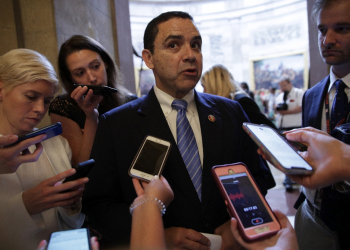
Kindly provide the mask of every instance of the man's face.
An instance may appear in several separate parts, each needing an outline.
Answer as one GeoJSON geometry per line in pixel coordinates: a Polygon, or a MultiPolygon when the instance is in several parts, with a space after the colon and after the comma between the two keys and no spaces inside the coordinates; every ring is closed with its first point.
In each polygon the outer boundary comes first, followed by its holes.
{"type": "Polygon", "coordinates": [[[202,58],[201,47],[202,41],[199,32],[190,19],[173,18],[158,25],[158,30],[159,30],[154,42],[154,53],[152,54],[146,50],[148,60],[144,58],[148,67],[152,69],[155,76],[157,87],[175,98],[181,99],[195,87],[201,76],[202,70],[202,58]]]}
{"type": "Polygon", "coordinates": [[[292,84],[286,81],[283,81],[279,83],[280,88],[282,92],[288,91],[289,92],[292,88],[292,84]]]}
{"type": "Polygon", "coordinates": [[[330,6],[320,11],[317,20],[318,31],[319,45],[319,49],[322,56],[325,62],[330,65],[333,65],[335,69],[340,68],[345,68],[349,69],[350,59],[350,1],[342,1],[338,3],[330,6]]]}

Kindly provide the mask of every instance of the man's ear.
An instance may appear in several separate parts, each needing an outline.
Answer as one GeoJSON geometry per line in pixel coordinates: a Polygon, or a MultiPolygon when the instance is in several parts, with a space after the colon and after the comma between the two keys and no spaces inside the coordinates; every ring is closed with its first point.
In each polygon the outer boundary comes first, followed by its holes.
{"type": "Polygon", "coordinates": [[[144,61],[148,68],[153,69],[154,67],[153,60],[153,56],[151,52],[147,49],[144,49],[142,52],[142,57],[144,61]]]}

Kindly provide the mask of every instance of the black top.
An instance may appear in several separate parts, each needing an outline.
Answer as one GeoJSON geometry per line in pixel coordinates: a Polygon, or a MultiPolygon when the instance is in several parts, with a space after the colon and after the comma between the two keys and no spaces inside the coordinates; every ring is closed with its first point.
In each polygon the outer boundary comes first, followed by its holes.
{"type": "Polygon", "coordinates": [[[244,94],[236,94],[234,98],[242,107],[244,111],[247,115],[249,119],[252,123],[259,124],[264,124],[269,126],[273,128],[273,129],[277,129],[274,123],[265,116],[260,110],[258,106],[254,100],[244,94]]]}
{"type": "MultiPolygon", "coordinates": [[[[55,98],[50,104],[49,111],[49,115],[52,113],[65,117],[72,120],[78,124],[81,129],[83,129],[85,124],[86,116],[82,109],[78,105],[75,100],[69,97],[68,94],[63,94],[65,95],[60,95],[55,98]]],[[[126,98],[126,103],[131,101],[137,99],[137,95],[128,95],[126,98]]],[[[99,107],[99,116],[100,116],[105,112],[101,112],[100,105],[99,107]]]]}

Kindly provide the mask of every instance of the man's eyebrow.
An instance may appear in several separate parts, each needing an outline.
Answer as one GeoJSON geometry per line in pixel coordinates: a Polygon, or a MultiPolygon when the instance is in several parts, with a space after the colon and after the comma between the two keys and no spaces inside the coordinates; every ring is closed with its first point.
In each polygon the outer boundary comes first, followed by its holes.
{"type": "Polygon", "coordinates": [[[165,42],[172,39],[178,40],[183,39],[183,36],[181,35],[170,35],[165,39],[164,43],[165,42]]]}
{"type": "Polygon", "coordinates": [[[202,39],[200,35],[196,36],[192,39],[195,40],[201,40],[202,42],[202,39]]]}

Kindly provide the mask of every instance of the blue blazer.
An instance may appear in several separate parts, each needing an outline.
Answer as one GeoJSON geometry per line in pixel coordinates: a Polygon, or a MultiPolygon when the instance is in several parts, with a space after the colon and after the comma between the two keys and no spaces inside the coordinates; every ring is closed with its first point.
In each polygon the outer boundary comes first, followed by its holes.
{"type": "Polygon", "coordinates": [[[242,123],[249,120],[238,103],[229,99],[201,93],[195,93],[195,99],[198,111],[202,135],[204,159],[202,177],[202,202],[200,202],[175,141],[153,90],[153,88],[146,96],[119,107],[101,116],[92,150],[91,157],[97,162],[89,175],[89,182],[86,186],[83,199],[83,211],[88,217],[90,225],[101,233],[109,241],[116,243],[128,243],[130,238],[131,224],[131,217],[128,210],[136,195],[128,170],[143,140],[149,134],[170,141],[172,145],[163,173],[174,192],[174,199],[167,209],[163,219],[165,228],[170,227],[181,227],[193,229],[200,232],[213,233],[216,228],[230,219],[225,204],[211,176],[211,168],[215,165],[242,162],[246,163],[264,195],[272,185],[265,180],[272,178],[270,172],[262,163],[256,152],[257,146],[242,129],[242,123]],[[215,116],[216,120],[212,123],[208,118],[209,114],[215,116]]]}
{"type": "Polygon", "coordinates": [[[323,79],[313,87],[306,91],[303,97],[302,108],[302,126],[305,127],[310,126],[319,129],[321,129],[322,118],[322,114],[324,103],[325,98],[327,93],[330,79],[329,75],[323,79]]]}

